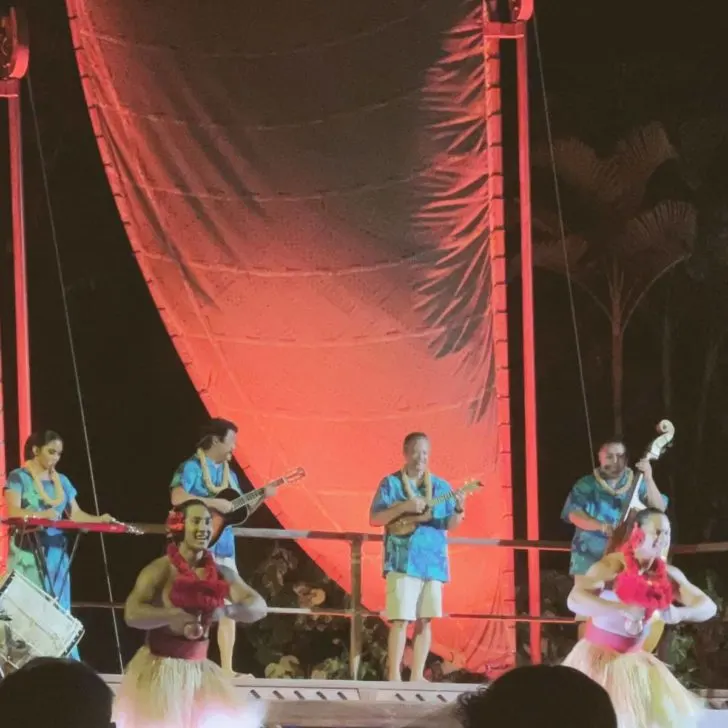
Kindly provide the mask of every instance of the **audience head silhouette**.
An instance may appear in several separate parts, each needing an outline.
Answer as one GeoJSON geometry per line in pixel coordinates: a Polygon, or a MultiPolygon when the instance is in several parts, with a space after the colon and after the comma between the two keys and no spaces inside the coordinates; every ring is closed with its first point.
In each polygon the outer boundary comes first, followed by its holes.
{"type": "Polygon", "coordinates": [[[10,674],[0,684],[0,714],[4,724],[16,728],[40,728],[47,725],[56,728],[111,728],[113,693],[98,674],[82,663],[65,659],[39,658],[29,662],[17,671],[10,674]]]}
{"type": "Polygon", "coordinates": [[[570,667],[538,665],[513,669],[502,676],[486,688],[462,695],[459,700],[457,709],[459,721],[464,728],[491,728],[496,725],[505,728],[617,728],[617,718],[610,697],[602,687],[582,673],[570,667]]]}

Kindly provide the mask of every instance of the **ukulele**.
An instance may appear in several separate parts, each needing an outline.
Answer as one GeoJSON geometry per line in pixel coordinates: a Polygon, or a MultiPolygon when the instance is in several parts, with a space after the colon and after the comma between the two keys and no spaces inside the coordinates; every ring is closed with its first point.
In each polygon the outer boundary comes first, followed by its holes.
{"type": "MultiPolygon", "coordinates": [[[[606,549],[605,553],[610,553],[615,547],[625,542],[635,521],[635,515],[646,507],[639,498],[639,489],[644,477],[640,471],[638,477],[634,478],[616,524],[614,531],[606,549]]],[[[675,433],[675,426],[668,420],[661,420],[656,429],[661,434],[650,443],[643,455],[643,459],[654,461],[658,460],[672,443],[675,433]]]]}
{"type": "Polygon", "coordinates": [[[249,515],[249,510],[252,506],[256,506],[266,498],[265,487],[277,487],[297,483],[307,475],[302,467],[297,467],[279,478],[268,483],[264,486],[242,495],[233,488],[227,488],[213,497],[228,501],[231,505],[231,510],[224,514],[211,509],[212,521],[212,537],[210,547],[215,544],[226,527],[231,526],[240,526],[246,521],[249,515]]]}
{"type": "Polygon", "coordinates": [[[466,481],[463,487],[456,491],[452,491],[446,494],[433,499],[428,504],[427,510],[421,514],[405,514],[393,520],[385,527],[388,534],[399,536],[407,536],[412,534],[420,524],[428,522],[432,519],[432,509],[437,505],[453,499],[460,493],[467,495],[484,486],[481,482],[476,480],[466,481]]]}

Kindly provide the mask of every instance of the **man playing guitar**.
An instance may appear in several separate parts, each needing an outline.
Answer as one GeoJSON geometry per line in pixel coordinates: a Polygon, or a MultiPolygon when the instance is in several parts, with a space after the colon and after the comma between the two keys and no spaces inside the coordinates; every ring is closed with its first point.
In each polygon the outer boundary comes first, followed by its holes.
{"type": "MultiPolygon", "coordinates": [[[[190,500],[199,500],[212,510],[225,514],[231,510],[231,502],[215,496],[230,488],[241,493],[237,475],[228,467],[235,448],[238,428],[233,422],[220,418],[212,418],[203,429],[196,453],[177,468],[171,483],[171,504],[176,507],[190,500]]],[[[233,657],[236,629],[235,620],[222,617],[218,626],[218,642],[223,670],[230,676],[234,676],[233,657]]],[[[235,556],[235,541],[232,528],[226,527],[212,549],[213,557],[218,565],[238,573],[235,556]]],[[[276,486],[265,486],[262,498],[252,503],[248,509],[248,515],[258,508],[265,498],[272,496],[276,490],[276,486]]]]}
{"type": "Polygon", "coordinates": [[[431,474],[428,469],[430,442],[425,433],[411,433],[405,438],[403,448],[406,462],[402,470],[385,477],[379,485],[370,509],[370,523],[374,526],[388,526],[406,516],[418,521],[416,528],[407,535],[396,535],[393,529],[389,529],[385,537],[384,571],[387,583],[386,616],[391,622],[388,644],[388,681],[401,681],[401,665],[406,644],[408,623],[415,621],[414,650],[410,681],[424,680],[424,669],[431,642],[431,619],[442,616],[442,585],[449,580],[449,571],[446,532],[457,527],[464,518],[464,493],[453,494],[451,486],[445,481],[431,474]],[[428,504],[439,497],[451,495],[430,509],[428,504]]]}

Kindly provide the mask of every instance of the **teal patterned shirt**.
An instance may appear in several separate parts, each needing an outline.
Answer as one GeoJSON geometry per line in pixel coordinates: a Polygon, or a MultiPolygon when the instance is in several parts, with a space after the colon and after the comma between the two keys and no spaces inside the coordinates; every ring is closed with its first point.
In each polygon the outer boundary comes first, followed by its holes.
{"type": "MultiPolygon", "coordinates": [[[[433,510],[433,520],[425,524],[419,524],[410,536],[385,535],[383,571],[385,575],[390,572],[402,573],[425,580],[445,582],[449,581],[449,569],[446,534],[447,522],[455,509],[455,499],[450,499],[435,506],[433,510]]],[[[398,502],[408,500],[400,472],[386,476],[381,482],[372,502],[371,509],[373,513],[385,510],[398,502]]],[[[436,498],[452,492],[451,486],[444,480],[431,474],[432,488],[432,497],[436,498]]],[[[419,494],[424,496],[424,490],[419,494]]]]}
{"type": "MultiPolygon", "coordinates": [[[[561,514],[563,520],[571,524],[569,517],[573,512],[580,512],[602,523],[613,527],[617,525],[622,509],[626,506],[630,488],[626,487],[631,477],[638,477],[640,474],[627,469],[618,482],[612,488],[617,491],[624,488],[623,493],[614,493],[599,482],[593,473],[579,479],[569,493],[561,514]]],[[[585,575],[590,567],[603,557],[609,540],[607,535],[598,531],[587,531],[576,527],[571,546],[570,575],[585,575]]],[[[644,502],[647,494],[646,484],[643,478],[638,490],[639,499],[644,502]]],[[[662,496],[667,506],[667,498],[662,496]]]]}

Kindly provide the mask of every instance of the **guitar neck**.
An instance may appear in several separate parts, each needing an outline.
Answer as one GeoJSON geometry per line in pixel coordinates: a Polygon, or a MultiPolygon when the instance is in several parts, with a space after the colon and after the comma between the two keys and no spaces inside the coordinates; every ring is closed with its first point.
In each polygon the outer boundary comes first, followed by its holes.
{"type": "Polygon", "coordinates": [[[442,503],[446,502],[455,498],[460,491],[467,492],[467,489],[462,488],[457,491],[453,490],[446,494],[441,495],[434,499],[430,502],[430,506],[433,507],[442,503]]]}
{"type": "Polygon", "coordinates": [[[258,489],[253,490],[250,493],[244,494],[235,499],[231,503],[231,510],[236,510],[256,504],[265,499],[265,487],[271,486],[273,487],[277,487],[285,483],[285,478],[278,478],[277,480],[273,481],[258,489]]]}

